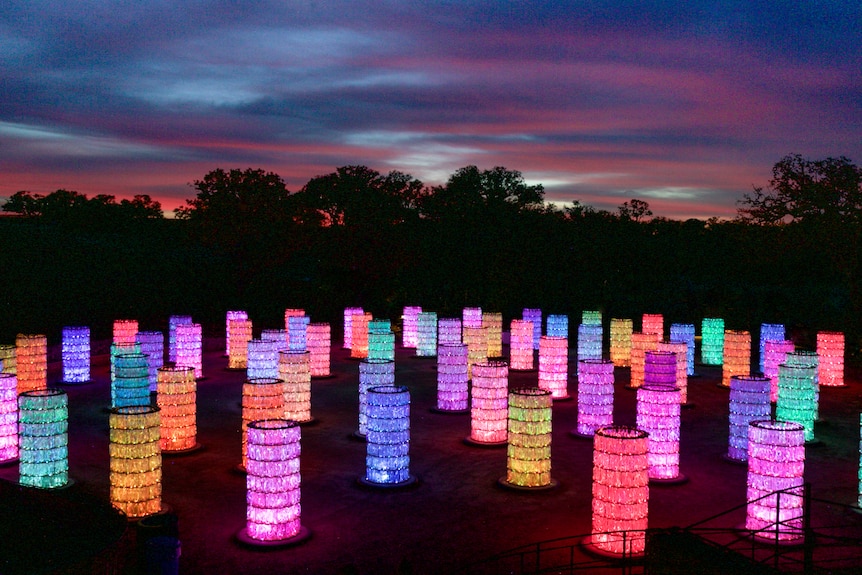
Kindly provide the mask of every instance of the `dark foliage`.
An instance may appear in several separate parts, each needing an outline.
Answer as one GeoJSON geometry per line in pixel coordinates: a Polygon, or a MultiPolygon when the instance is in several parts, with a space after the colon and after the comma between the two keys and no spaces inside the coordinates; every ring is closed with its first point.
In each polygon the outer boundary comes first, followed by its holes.
{"type": "MultiPolygon", "coordinates": [[[[826,230],[807,219],[775,226],[742,218],[736,221],[648,219],[646,202],[627,202],[617,215],[576,204],[564,211],[544,207],[542,186],[527,186],[519,172],[496,168],[482,172],[472,165],[457,171],[444,186],[429,188],[399,171],[384,175],[363,166],[348,166],[313,179],[299,191],[291,194],[277,175],[259,170],[215,170],[194,184],[198,195],[179,211],[180,220],[124,217],[115,211],[94,223],[90,219],[49,217],[46,211],[11,210],[32,216],[0,218],[0,239],[4,248],[4,272],[0,277],[0,342],[12,342],[16,333],[46,333],[57,343],[62,325],[90,325],[95,336],[108,336],[114,318],[138,318],[143,329],[164,329],[169,314],[190,314],[216,332],[223,330],[225,310],[245,309],[259,328],[280,326],[285,307],[303,307],[315,321],[330,321],[337,335],[345,306],[359,305],[379,316],[397,320],[404,305],[418,304],[442,317],[458,316],[465,305],[503,312],[505,323],[520,315],[523,307],[540,307],[547,313],[568,314],[575,326],[583,310],[598,309],[607,317],[639,318],[642,313],[664,313],[667,322],[697,323],[704,317],[723,317],[728,328],[757,331],[761,322],[785,323],[801,345],[811,347],[816,330],[827,329],[847,332],[849,355],[859,348],[859,338],[858,236],[834,235],[844,222],[826,230]]],[[[28,194],[20,194],[16,205],[26,206],[28,194]]],[[[81,202],[79,195],[66,195],[71,202],[81,202]]]]}

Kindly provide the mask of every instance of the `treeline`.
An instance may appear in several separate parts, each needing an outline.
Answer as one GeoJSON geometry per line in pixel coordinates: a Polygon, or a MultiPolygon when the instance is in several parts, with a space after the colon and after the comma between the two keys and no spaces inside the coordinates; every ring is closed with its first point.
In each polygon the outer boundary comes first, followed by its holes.
{"type": "Polygon", "coordinates": [[[757,198],[746,198],[740,217],[733,221],[652,219],[647,203],[634,199],[610,213],[576,203],[560,210],[545,205],[543,187],[527,185],[519,172],[500,168],[481,170],[472,165],[456,171],[443,186],[429,187],[401,172],[382,174],[363,166],[347,166],[311,180],[297,192],[289,192],[278,175],[260,170],[214,170],[193,184],[197,194],[171,219],[162,218],[159,204],[144,196],[120,205],[108,196],[98,200],[109,207],[98,217],[82,217],[82,210],[98,211],[77,193],[63,191],[67,203],[52,201],[50,210],[39,210],[47,198],[20,191],[3,209],[21,216],[0,218],[4,266],[0,281],[0,343],[12,342],[16,333],[45,333],[56,343],[63,325],[90,325],[95,337],[108,337],[114,318],[137,318],[143,329],[164,329],[170,314],[190,314],[218,334],[228,309],[248,310],[256,328],[280,326],[285,307],[303,307],[315,321],[329,321],[338,335],[344,306],[360,305],[377,316],[397,320],[404,305],[420,305],[445,317],[459,315],[464,305],[502,312],[507,323],[526,307],[540,307],[547,313],[566,313],[576,325],[583,310],[601,309],[605,317],[632,317],[637,329],[641,313],[664,313],[667,322],[699,323],[702,317],[723,317],[728,329],[750,329],[755,337],[761,322],[784,323],[802,345],[813,345],[813,333],[826,329],[847,332],[849,355],[860,349],[859,222],[845,216],[829,221],[800,217],[770,223],[745,211],[757,207],[757,198]]]}

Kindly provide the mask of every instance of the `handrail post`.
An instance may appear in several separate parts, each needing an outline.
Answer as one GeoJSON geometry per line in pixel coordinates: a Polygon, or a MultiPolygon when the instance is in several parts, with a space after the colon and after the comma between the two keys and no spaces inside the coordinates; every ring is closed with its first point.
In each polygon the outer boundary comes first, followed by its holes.
{"type": "Polygon", "coordinates": [[[813,573],[813,562],[814,540],[811,524],[811,484],[807,481],[803,486],[803,492],[804,496],[803,505],[803,566],[805,574],[813,573]]]}

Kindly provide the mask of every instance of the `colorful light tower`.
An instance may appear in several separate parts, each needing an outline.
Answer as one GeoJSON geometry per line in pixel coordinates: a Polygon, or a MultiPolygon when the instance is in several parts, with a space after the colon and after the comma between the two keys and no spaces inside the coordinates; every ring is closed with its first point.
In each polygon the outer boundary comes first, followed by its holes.
{"type": "Polygon", "coordinates": [[[785,363],[779,366],[779,372],[778,395],[775,416],[777,420],[798,422],[803,428],[805,442],[811,442],[815,441],[814,430],[814,424],[817,413],[817,401],[816,386],[817,364],[800,364],[792,365],[785,363]]]}
{"type": "Polygon", "coordinates": [[[681,341],[686,343],[687,373],[688,376],[695,376],[695,328],[694,324],[682,324],[676,323],[670,325],[670,341],[681,341]]]}
{"type": "Polygon", "coordinates": [[[630,380],[630,388],[637,388],[644,384],[645,370],[646,352],[656,350],[659,339],[658,333],[652,333],[632,332],[632,338],[630,380]]]}
{"type": "Polygon", "coordinates": [[[748,429],[751,422],[771,418],[771,407],[769,398],[771,382],[769,378],[760,376],[732,376],[730,384],[729,415],[729,446],[726,458],[734,462],[748,462],[748,429]]]}
{"type": "Polygon", "coordinates": [[[65,391],[51,388],[26,391],[18,395],[19,471],[19,483],[28,486],[49,489],[65,487],[69,483],[68,468],[68,398],[65,391]]]}
{"type": "Polygon", "coordinates": [[[482,325],[485,329],[487,340],[487,357],[492,358],[502,358],[503,354],[502,349],[502,328],[503,320],[502,313],[496,312],[483,312],[482,321],[482,325]]]}
{"type": "Polygon", "coordinates": [[[229,356],[228,361],[228,369],[239,370],[246,370],[248,366],[248,344],[253,338],[253,328],[251,320],[245,319],[231,319],[229,322],[229,332],[230,344],[228,352],[229,356]]]}
{"type": "Polygon", "coordinates": [[[592,437],[599,428],[613,425],[614,371],[614,363],[610,360],[594,359],[578,361],[578,413],[577,426],[574,434],[585,437],[592,437]]]}
{"type": "Polygon", "coordinates": [[[804,430],[801,424],[787,421],[764,420],[750,423],[748,441],[747,514],[745,527],[757,538],[777,542],[791,542],[803,538],[803,478],[805,457],[804,430]]]}
{"type": "Polygon", "coordinates": [[[410,457],[409,453],[410,433],[410,394],[406,387],[393,385],[372,387],[367,390],[367,409],[368,423],[366,465],[365,475],[359,480],[363,485],[378,487],[400,487],[410,485],[416,482],[416,477],[410,474],[410,457]]]}
{"type": "Polygon", "coordinates": [[[539,350],[539,342],[543,332],[542,317],[542,310],[535,308],[524,308],[522,312],[522,319],[531,322],[533,331],[532,334],[532,345],[534,350],[539,350]]]}
{"type": "Polygon", "coordinates": [[[649,435],[649,480],[659,482],[681,482],[687,480],[679,471],[680,410],[679,389],[645,384],[637,390],[637,411],[636,422],[637,428],[646,431],[649,435]]]}
{"type": "Polygon", "coordinates": [[[194,323],[191,315],[170,315],[168,323],[168,362],[177,362],[177,327],[180,325],[190,325],[194,323]]]}
{"type": "Polygon", "coordinates": [[[421,306],[404,306],[402,316],[402,346],[406,348],[416,348],[418,345],[418,316],[423,311],[421,306]]]}
{"type": "Polygon", "coordinates": [[[462,323],[460,318],[438,318],[438,332],[437,339],[438,345],[455,344],[462,343],[462,323]]]}
{"type": "Polygon", "coordinates": [[[311,375],[312,378],[323,378],[331,376],[331,328],[329,323],[322,323],[318,322],[308,324],[308,350],[310,354],[309,360],[311,375]]]}
{"type": "Polygon", "coordinates": [[[369,388],[380,386],[390,386],[394,385],[395,379],[394,371],[395,367],[394,361],[388,360],[365,360],[360,361],[359,370],[359,384],[358,393],[359,397],[358,406],[358,430],[354,435],[359,438],[365,438],[367,434],[368,419],[367,414],[367,393],[369,388]]]}
{"type": "Polygon", "coordinates": [[[764,361],[763,372],[764,377],[769,378],[771,383],[770,396],[770,402],[777,402],[778,392],[778,385],[779,365],[785,362],[788,353],[792,353],[795,349],[794,342],[790,340],[767,340],[764,345],[764,353],[765,357],[764,361]]]}
{"type": "Polygon", "coordinates": [[[592,534],[585,542],[588,547],[592,547],[602,553],[625,557],[634,557],[643,555],[645,548],[645,534],[648,522],[649,486],[648,468],[648,433],[642,430],[623,426],[613,426],[600,428],[595,434],[593,457],[592,509],[592,534]]]}
{"type": "Polygon", "coordinates": [[[183,453],[192,451],[200,447],[196,440],[196,382],[193,368],[189,367],[168,365],[157,369],[157,404],[161,412],[160,435],[159,446],[163,453],[183,453]]]}
{"type": "Polygon", "coordinates": [[[29,391],[47,388],[47,336],[40,334],[18,334],[16,338],[16,347],[18,390],[19,394],[29,391]]]}
{"type": "Polygon", "coordinates": [[[493,360],[475,364],[472,380],[471,433],[465,442],[472,445],[492,446],[505,445],[507,440],[508,380],[508,366],[506,362],[493,360]]]}
{"type": "Polygon", "coordinates": [[[734,375],[749,375],[751,362],[751,337],[750,332],[741,330],[726,330],[724,340],[723,370],[722,373],[722,386],[729,388],[730,382],[730,378],[734,375]]]}
{"type": "Polygon", "coordinates": [[[247,311],[235,310],[226,312],[226,327],[225,332],[226,336],[225,347],[225,355],[229,357],[231,356],[231,322],[237,320],[248,320],[247,311]]]}
{"type": "Polygon", "coordinates": [[[724,357],[724,336],[725,332],[724,321],[722,318],[703,318],[701,328],[702,339],[701,346],[701,360],[704,365],[721,365],[724,357]]]}
{"type": "Polygon", "coordinates": [[[248,456],[246,481],[247,497],[246,526],[237,535],[237,539],[246,545],[272,547],[294,545],[310,538],[310,531],[301,524],[301,476],[300,472],[301,428],[296,422],[283,419],[267,419],[250,422],[248,426],[248,456]]]}
{"type": "Polygon", "coordinates": [[[437,402],[436,411],[448,413],[466,413],[469,409],[469,382],[467,370],[467,346],[461,343],[437,346],[437,402]]]}
{"type": "Polygon", "coordinates": [[[567,388],[568,372],[568,338],[545,336],[540,337],[538,384],[539,388],[549,391],[553,400],[562,400],[570,398],[567,388]]]}
{"type": "Polygon", "coordinates": [[[642,315],[642,326],[641,333],[650,333],[659,335],[658,340],[664,339],[664,319],[662,314],[652,314],[646,313],[642,315]]]}
{"type": "Polygon", "coordinates": [[[533,329],[532,322],[525,320],[512,319],[510,327],[510,361],[511,369],[517,371],[529,371],[534,369],[534,352],[532,344],[532,335],[533,329]]]}
{"type": "Polygon", "coordinates": [[[311,377],[309,363],[309,351],[284,351],[279,353],[278,373],[280,378],[284,383],[284,390],[285,404],[284,418],[301,423],[308,423],[314,421],[311,412],[311,377]]]}
{"type": "Polygon", "coordinates": [[[164,339],[164,334],[160,331],[139,331],[137,335],[137,341],[140,345],[141,351],[146,357],[148,369],[148,377],[149,391],[153,392],[157,390],[158,369],[164,365],[164,356],[165,352],[164,339]]]}
{"type": "Polygon", "coordinates": [[[822,386],[833,387],[844,387],[844,364],[845,338],[843,332],[825,331],[819,331],[816,337],[816,349],[819,360],[818,384],[822,386]]]}
{"type": "MultiPolygon", "coordinates": [[[[680,401],[683,406],[689,405],[687,392],[688,374],[688,357],[689,359],[688,347],[685,341],[667,340],[658,342],[656,351],[673,353],[676,357],[676,362],[675,383],[672,385],[676,387],[680,390],[680,401]]],[[[650,367],[645,364],[645,383],[649,378],[648,371],[650,367]]],[[[649,361],[649,357],[647,357],[647,362],[649,361]]]]}
{"type": "Polygon", "coordinates": [[[418,314],[417,319],[417,336],[416,357],[434,357],[437,355],[438,335],[438,320],[436,312],[425,311],[418,314]]]}
{"type": "Polygon", "coordinates": [[[759,369],[761,373],[763,373],[766,354],[765,353],[765,344],[767,340],[785,340],[785,326],[781,324],[762,323],[760,327],[759,348],[759,369]]]}
{"type": "Polygon", "coordinates": [[[242,471],[246,470],[248,454],[247,441],[247,430],[250,423],[258,420],[283,418],[285,409],[284,388],[284,382],[276,378],[261,378],[263,379],[248,380],[243,384],[242,393],[242,461],[239,467],[242,471]]]}
{"type": "Polygon", "coordinates": [[[343,349],[352,349],[352,339],[353,329],[352,327],[353,317],[358,314],[364,314],[364,310],[360,307],[345,307],[343,317],[344,318],[343,325],[343,349]]]}
{"type": "Polygon", "coordinates": [[[110,456],[110,503],[130,518],[137,519],[158,513],[162,510],[161,493],[162,464],[161,451],[159,447],[160,435],[160,408],[149,406],[114,407],[109,414],[110,440],[109,448],[110,456]]]}
{"type": "Polygon", "coordinates": [[[502,486],[532,490],[552,488],[558,483],[551,478],[551,453],[552,407],[553,402],[550,391],[537,388],[528,387],[511,390],[508,395],[508,421],[507,474],[498,481],[502,486]]]}
{"type": "Polygon", "coordinates": [[[631,319],[621,318],[612,318],[610,324],[609,332],[610,344],[610,358],[614,365],[620,367],[630,367],[631,363],[631,358],[633,323],[631,319]]]}
{"type": "Polygon", "coordinates": [[[247,363],[246,375],[248,379],[271,378],[278,378],[278,352],[275,341],[258,339],[253,339],[248,342],[247,363]]]}
{"type": "Polygon", "coordinates": [[[112,396],[112,407],[141,406],[150,404],[147,356],[142,353],[122,353],[115,356],[115,376],[111,386],[112,396]]]}
{"type": "Polygon", "coordinates": [[[90,353],[90,328],[85,326],[67,326],[62,329],[62,345],[61,350],[63,369],[63,383],[68,385],[90,383],[91,358],[90,353]]]}
{"type": "Polygon", "coordinates": [[[176,365],[189,366],[194,368],[196,379],[203,379],[202,366],[202,329],[201,324],[195,323],[190,324],[178,324],[176,327],[176,365]]]}

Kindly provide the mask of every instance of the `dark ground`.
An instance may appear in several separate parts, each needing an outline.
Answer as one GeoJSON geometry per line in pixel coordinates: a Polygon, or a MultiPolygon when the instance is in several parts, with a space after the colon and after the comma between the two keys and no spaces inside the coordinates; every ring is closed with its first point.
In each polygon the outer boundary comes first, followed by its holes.
{"type": "MultiPolygon", "coordinates": [[[[163,500],[177,516],[181,545],[180,572],[188,574],[327,573],[448,573],[508,549],[538,541],[589,533],[591,526],[591,486],[592,442],[569,435],[576,425],[577,407],[574,350],[570,349],[569,401],[556,403],[553,410],[552,476],[560,483],[556,489],[539,492],[511,492],[496,485],[506,469],[506,449],[475,448],[461,442],[470,432],[469,415],[441,415],[429,411],[436,403],[436,360],[412,358],[413,350],[397,349],[396,383],[411,390],[411,472],[420,479],[417,488],[396,491],[361,488],[355,480],[364,474],[365,445],[350,436],[357,428],[358,365],[339,344],[333,347],[333,378],[313,381],[312,412],[318,423],[302,428],[302,524],[313,532],[311,539],[300,545],[273,551],[248,550],[233,540],[245,521],[245,477],[234,470],[240,460],[241,388],[245,372],[226,371],[227,359],[215,345],[204,356],[204,378],[198,385],[198,440],[204,449],[191,455],[163,459],[163,500]]],[[[98,573],[136,573],[135,540],[146,536],[146,530],[131,524],[119,542],[90,561],[93,551],[75,537],[76,527],[63,528],[74,505],[94,507],[108,502],[108,407],[110,398],[107,357],[94,358],[94,384],[67,388],[70,408],[70,475],[76,484],[56,494],[31,494],[17,487],[17,466],[1,467],[3,538],[0,572],[6,574],[52,572],[43,565],[56,566],[55,572],[98,573]],[[22,542],[40,541],[50,550],[29,561],[33,546],[22,542]]],[[[651,487],[649,527],[685,526],[745,503],[746,467],[724,461],[728,437],[728,391],[718,387],[722,368],[698,366],[699,377],[689,379],[689,400],[695,406],[682,412],[681,471],[690,480],[684,484],[651,487]]],[[[856,503],[862,403],[860,377],[847,371],[847,387],[821,389],[821,420],[815,428],[819,444],[806,448],[805,480],[811,483],[814,497],[851,505],[856,503]]],[[[615,424],[635,425],[635,393],[627,389],[628,369],[616,369],[615,424]]],[[[97,518],[79,514],[79,528],[99,540],[111,537],[112,515],[102,508],[97,518]]],[[[862,517],[833,506],[826,506],[816,520],[862,522],[862,517]]],[[[509,385],[536,385],[537,373],[512,373],[509,385]]],[[[744,508],[718,520],[719,526],[734,528],[744,521],[744,508]]],[[[51,364],[49,382],[60,379],[60,364],[51,364]]]]}

